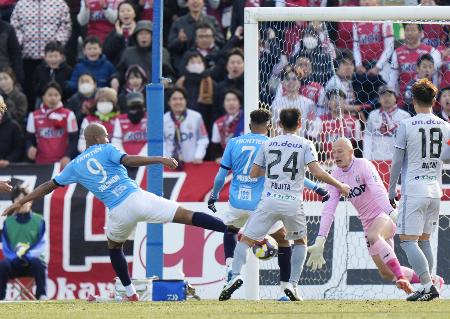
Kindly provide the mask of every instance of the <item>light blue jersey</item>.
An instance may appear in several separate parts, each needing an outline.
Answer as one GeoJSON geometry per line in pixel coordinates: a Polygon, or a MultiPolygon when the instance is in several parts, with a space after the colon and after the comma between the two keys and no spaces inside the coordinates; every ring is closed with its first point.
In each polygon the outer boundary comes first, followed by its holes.
{"type": "Polygon", "coordinates": [[[122,158],[127,154],[118,150],[113,144],[97,144],[88,148],[69,163],[54,179],[57,184],[63,186],[73,183],[79,183],[91,192],[109,208],[110,210],[121,203],[131,194],[139,189],[138,185],[129,177],[126,169],[121,163],[122,158]]]}
{"type": "Polygon", "coordinates": [[[264,185],[264,177],[254,178],[250,178],[249,175],[253,162],[258,151],[261,146],[269,137],[259,134],[247,133],[247,134],[233,138],[228,142],[223,155],[221,163],[222,167],[228,170],[232,169],[233,177],[230,187],[229,197],[229,201],[232,207],[245,210],[252,210],[256,209],[257,205],[260,200],[264,185]]]}

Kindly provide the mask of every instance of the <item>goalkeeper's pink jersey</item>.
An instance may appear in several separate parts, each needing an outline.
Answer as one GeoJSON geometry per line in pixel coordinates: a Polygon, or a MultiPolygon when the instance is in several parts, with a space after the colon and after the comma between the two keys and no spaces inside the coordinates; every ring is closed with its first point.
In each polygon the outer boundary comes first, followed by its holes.
{"type": "MultiPolygon", "coordinates": [[[[390,204],[386,190],[377,171],[374,166],[369,160],[362,158],[355,158],[347,169],[335,168],[331,175],[341,182],[349,185],[351,189],[348,199],[356,209],[365,232],[373,220],[379,215],[383,213],[389,214],[393,209],[390,204]]],[[[326,202],[322,213],[319,232],[320,236],[327,236],[334,218],[335,211],[340,199],[340,193],[338,189],[330,185],[327,188],[330,195],[330,199],[326,202]]]]}

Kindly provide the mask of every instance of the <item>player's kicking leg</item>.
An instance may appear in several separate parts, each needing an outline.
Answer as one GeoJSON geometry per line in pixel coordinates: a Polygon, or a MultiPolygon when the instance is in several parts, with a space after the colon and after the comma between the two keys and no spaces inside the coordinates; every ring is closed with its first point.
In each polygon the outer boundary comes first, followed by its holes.
{"type": "Polygon", "coordinates": [[[260,211],[256,211],[251,214],[245,227],[242,236],[236,246],[232,263],[232,276],[220,293],[219,300],[224,301],[230,299],[233,293],[242,286],[243,280],[241,273],[243,267],[246,263],[247,259],[248,251],[255,243],[257,241],[263,240],[271,228],[280,218],[274,214],[272,214],[260,211]]]}
{"type": "Polygon", "coordinates": [[[380,275],[384,278],[389,278],[392,274],[396,282],[397,287],[403,290],[408,294],[411,294],[414,290],[404,273],[392,246],[391,240],[395,233],[395,226],[391,219],[386,214],[382,214],[375,218],[366,231],[366,235],[369,253],[372,257],[380,272],[380,275]]]}

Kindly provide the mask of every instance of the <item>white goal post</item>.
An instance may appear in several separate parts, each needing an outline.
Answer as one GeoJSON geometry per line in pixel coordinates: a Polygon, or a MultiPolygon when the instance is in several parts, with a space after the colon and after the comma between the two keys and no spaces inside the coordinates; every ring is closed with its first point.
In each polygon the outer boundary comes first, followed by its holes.
{"type": "MultiPolygon", "coordinates": [[[[309,22],[380,22],[385,21],[403,23],[408,22],[424,24],[448,24],[450,19],[450,7],[444,6],[379,6],[375,7],[261,7],[245,8],[244,15],[244,79],[245,83],[244,102],[244,112],[245,128],[248,133],[249,127],[250,113],[260,106],[260,82],[259,57],[260,33],[259,24],[267,22],[296,22],[300,21],[309,22]]],[[[245,274],[244,282],[246,282],[246,298],[250,300],[256,300],[260,299],[259,274],[259,264],[252,253],[247,266],[248,270],[245,274]]],[[[340,280],[347,277],[345,267],[352,266],[356,262],[345,256],[343,264],[338,266],[344,269],[344,273],[338,283],[332,283],[340,286],[340,280]]],[[[336,215],[356,216],[353,209],[339,204],[340,210],[336,215]]],[[[337,241],[341,244],[342,237],[346,234],[349,221],[340,218],[341,233],[337,241]]],[[[320,215],[319,203],[310,202],[306,207],[312,207],[314,216],[320,215]]],[[[389,287],[379,291],[389,293],[389,298],[398,297],[394,288],[389,287]]],[[[340,291],[335,294],[331,293],[332,298],[346,298],[347,291],[340,291]]],[[[441,213],[446,219],[450,213],[445,211],[449,206],[446,202],[441,213]]],[[[365,298],[363,294],[354,293],[352,289],[350,293],[356,296],[348,298],[365,298]]],[[[349,241],[354,240],[351,233],[343,244],[349,245],[349,241]]],[[[373,292],[377,299],[383,294],[373,292]]],[[[436,241],[433,246],[438,246],[436,241]]],[[[352,288],[358,288],[357,284],[352,288]]],[[[333,264],[337,263],[333,259],[333,264]]]]}

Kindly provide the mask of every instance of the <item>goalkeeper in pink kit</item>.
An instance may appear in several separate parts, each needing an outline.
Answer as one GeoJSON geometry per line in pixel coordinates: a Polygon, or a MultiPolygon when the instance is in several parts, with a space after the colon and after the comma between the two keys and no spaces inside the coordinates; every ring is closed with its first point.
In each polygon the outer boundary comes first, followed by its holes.
{"type": "MultiPolygon", "coordinates": [[[[332,153],[337,167],[332,171],[331,175],[342,183],[348,184],[351,190],[348,198],[359,214],[367,241],[369,253],[377,267],[382,278],[396,282],[397,287],[409,294],[414,290],[410,283],[418,282],[419,278],[412,269],[401,266],[394,251],[394,242],[393,238],[396,230],[395,221],[397,213],[390,204],[387,193],[378,173],[373,165],[369,160],[362,158],[354,158],[352,144],[347,138],[340,138],[333,145],[332,153]]],[[[322,212],[319,233],[314,245],[308,248],[310,256],[306,264],[314,270],[319,269],[326,263],[323,257],[324,244],[332,223],[340,197],[340,192],[332,186],[328,186],[329,197],[322,212]]]]}

